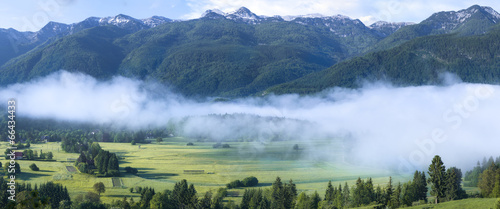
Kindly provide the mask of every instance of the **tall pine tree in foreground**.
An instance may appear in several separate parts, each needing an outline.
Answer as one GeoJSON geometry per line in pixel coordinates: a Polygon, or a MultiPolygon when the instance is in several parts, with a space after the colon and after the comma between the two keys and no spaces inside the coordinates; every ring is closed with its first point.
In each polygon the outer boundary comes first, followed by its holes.
{"type": "Polygon", "coordinates": [[[432,185],[430,194],[436,197],[435,202],[436,204],[443,201],[446,195],[445,193],[446,189],[446,172],[445,167],[439,155],[436,155],[433,159],[431,164],[429,167],[428,171],[429,177],[428,182],[432,185]]]}

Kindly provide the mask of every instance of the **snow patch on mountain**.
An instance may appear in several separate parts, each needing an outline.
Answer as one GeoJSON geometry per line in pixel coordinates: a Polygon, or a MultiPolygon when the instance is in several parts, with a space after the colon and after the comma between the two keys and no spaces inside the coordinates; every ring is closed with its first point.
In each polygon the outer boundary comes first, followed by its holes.
{"type": "Polygon", "coordinates": [[[490,7],[484,6],[483,9],[490,14],[496,18],[497,20],[500,19],[500,13],[499,13],[490,7]]]}

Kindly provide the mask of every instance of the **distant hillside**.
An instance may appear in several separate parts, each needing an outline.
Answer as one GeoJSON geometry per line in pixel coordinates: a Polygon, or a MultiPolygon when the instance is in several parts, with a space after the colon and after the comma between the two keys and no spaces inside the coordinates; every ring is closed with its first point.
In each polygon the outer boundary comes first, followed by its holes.
{"type": "Polygon", "coordinates": [[[446,71],[455,72],[467,82],[497,82],[496,48],[490,48],[498,42],[494,37],[500,16],[493,8],[476,6],[456,12],[439,12],[418,24],[378,22],[367,27],[361,21],[340,15],[329,16],[313,15],[260,17],[244,7],[232,13],[225,13],[215,10],[208,10],[202,18],[185,21],[178,21],[156,16],[141,20],[124,15],[103,18],[91,17],[79,23],[67,24],[51,22],[38,32],[21,32],[11,29],[0,29],[0,77],[0,86],[27,81],[62,69],[72,72],[81,72],[99,79],[107,79],[117,75],[165,83],[186,96],[210,96],[237,97],[260,94],[271,91],[277,93],[300,93],[315,92],[332,86],[357,87],[359,80],[386,78],[399,85],[418,85],[436,83],[438,73],[446,71]]]}
{"type": "Polygon", "coordinates": [[[397,46],[409,40],[419,37],[442,34],[458,34],[462,36],[479,35],[486,33],[494,25],[500,21],[500,14],[491,8],[475,5],[466,9],[458,11],[439,12],[432,15],[428,18],[418,24],[410,25],[392,33],[386,38],[382,40],[373,46],[368,48],[368,51],[377,51],[397,46]]]}
{"type": "Polygon", "coordinates": [[[354,20],[344,16],[320,17],[289,17],[288,21],[280,17],[269,17],[257,16],[245,8],[229,14],[207,11],[203,18],[189,21],[165,21],[150,28],[141,21],[122,15],[111,18],[89,18],[81,23],[69,25],[51,23],[42,30],[52,32],[52,37],[62,36],[8,61],[0,69],[0,83],[4,85],[28,80],[63,69],[70,71],[82,72],[100,79],[105,79],[115,75],[121,75],[142,79],[154,79],[171,85],[178,91],[189,96],[246,96],[266,89],[271,86],[291,81],[311,73],[325,69],[340,61],[361,53],[364,49],[380,40],[382,36],[365,26],[358,20],[354,20]]]}
{"type": "Polygon", "coordinates": [[[289,93],[311,93],[320,91],[326,88],[338,86],[353,88],[359,88],[362,80],[385,80],[390,81],[396,85],[419,85],[436,84],[440,82],[439,74],[445,72],[456,73],[464,82],[479,83],[498,83],[500,79],[500,24],[496,24],[487,34],[472,36],[462,36],[458,34],[452,34],[429,36],[414,39],[392,49],[368,54],[364,56],[351,59],[337,64],[326,70],[308,75],[294,81],[270,88],[267,92],[273,92],[278,94],[289,93]]]}

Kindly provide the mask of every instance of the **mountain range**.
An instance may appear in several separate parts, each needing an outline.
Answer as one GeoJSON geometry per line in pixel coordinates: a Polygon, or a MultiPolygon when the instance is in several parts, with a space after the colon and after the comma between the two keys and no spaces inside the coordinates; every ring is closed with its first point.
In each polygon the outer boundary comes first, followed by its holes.
{"type": "Polygon", "coordinates": [[[360,80],[385,79],[399,85],[415,85],[438,84],[440,72],[453,72],[467,82],[486,83],[496,83],[500,75],[500,38],[500,14],[489,7],[475,5],[460,11],[438,12],[419,23],[400,23],[378,22],[366,27],[361,21],[340,15],[330,16],[314,15],[292,16],[260,16],[243,7],[232,13],[226,13],[216,10],[208,10],[198,19],[180,21],[157,16],[140,20],[122,14],[107,18],[90,17],[79,23],[67,24],[51,22],[36,32],[20,32],[13,29],[0,29],[0,85],[4,86],[37,78],[62,69],[72,72],[81,72],[100,79],[106,79],[119,75],[145,80],[154,80],[167,84],[177,91],[188,96],[208,96],[237,97],[270,93],[312,93],[336,86],[355,88],[360,86],[360,80]]]}

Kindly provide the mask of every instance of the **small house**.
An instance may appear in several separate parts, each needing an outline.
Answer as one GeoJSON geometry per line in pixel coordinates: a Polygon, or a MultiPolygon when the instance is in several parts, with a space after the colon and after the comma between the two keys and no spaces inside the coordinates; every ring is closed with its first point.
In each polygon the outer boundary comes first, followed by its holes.
{"type": "Polygon", "coordinates": [[[15,152],[15,159],[23,159],[23,153],[21,152],[15,152]]]}

